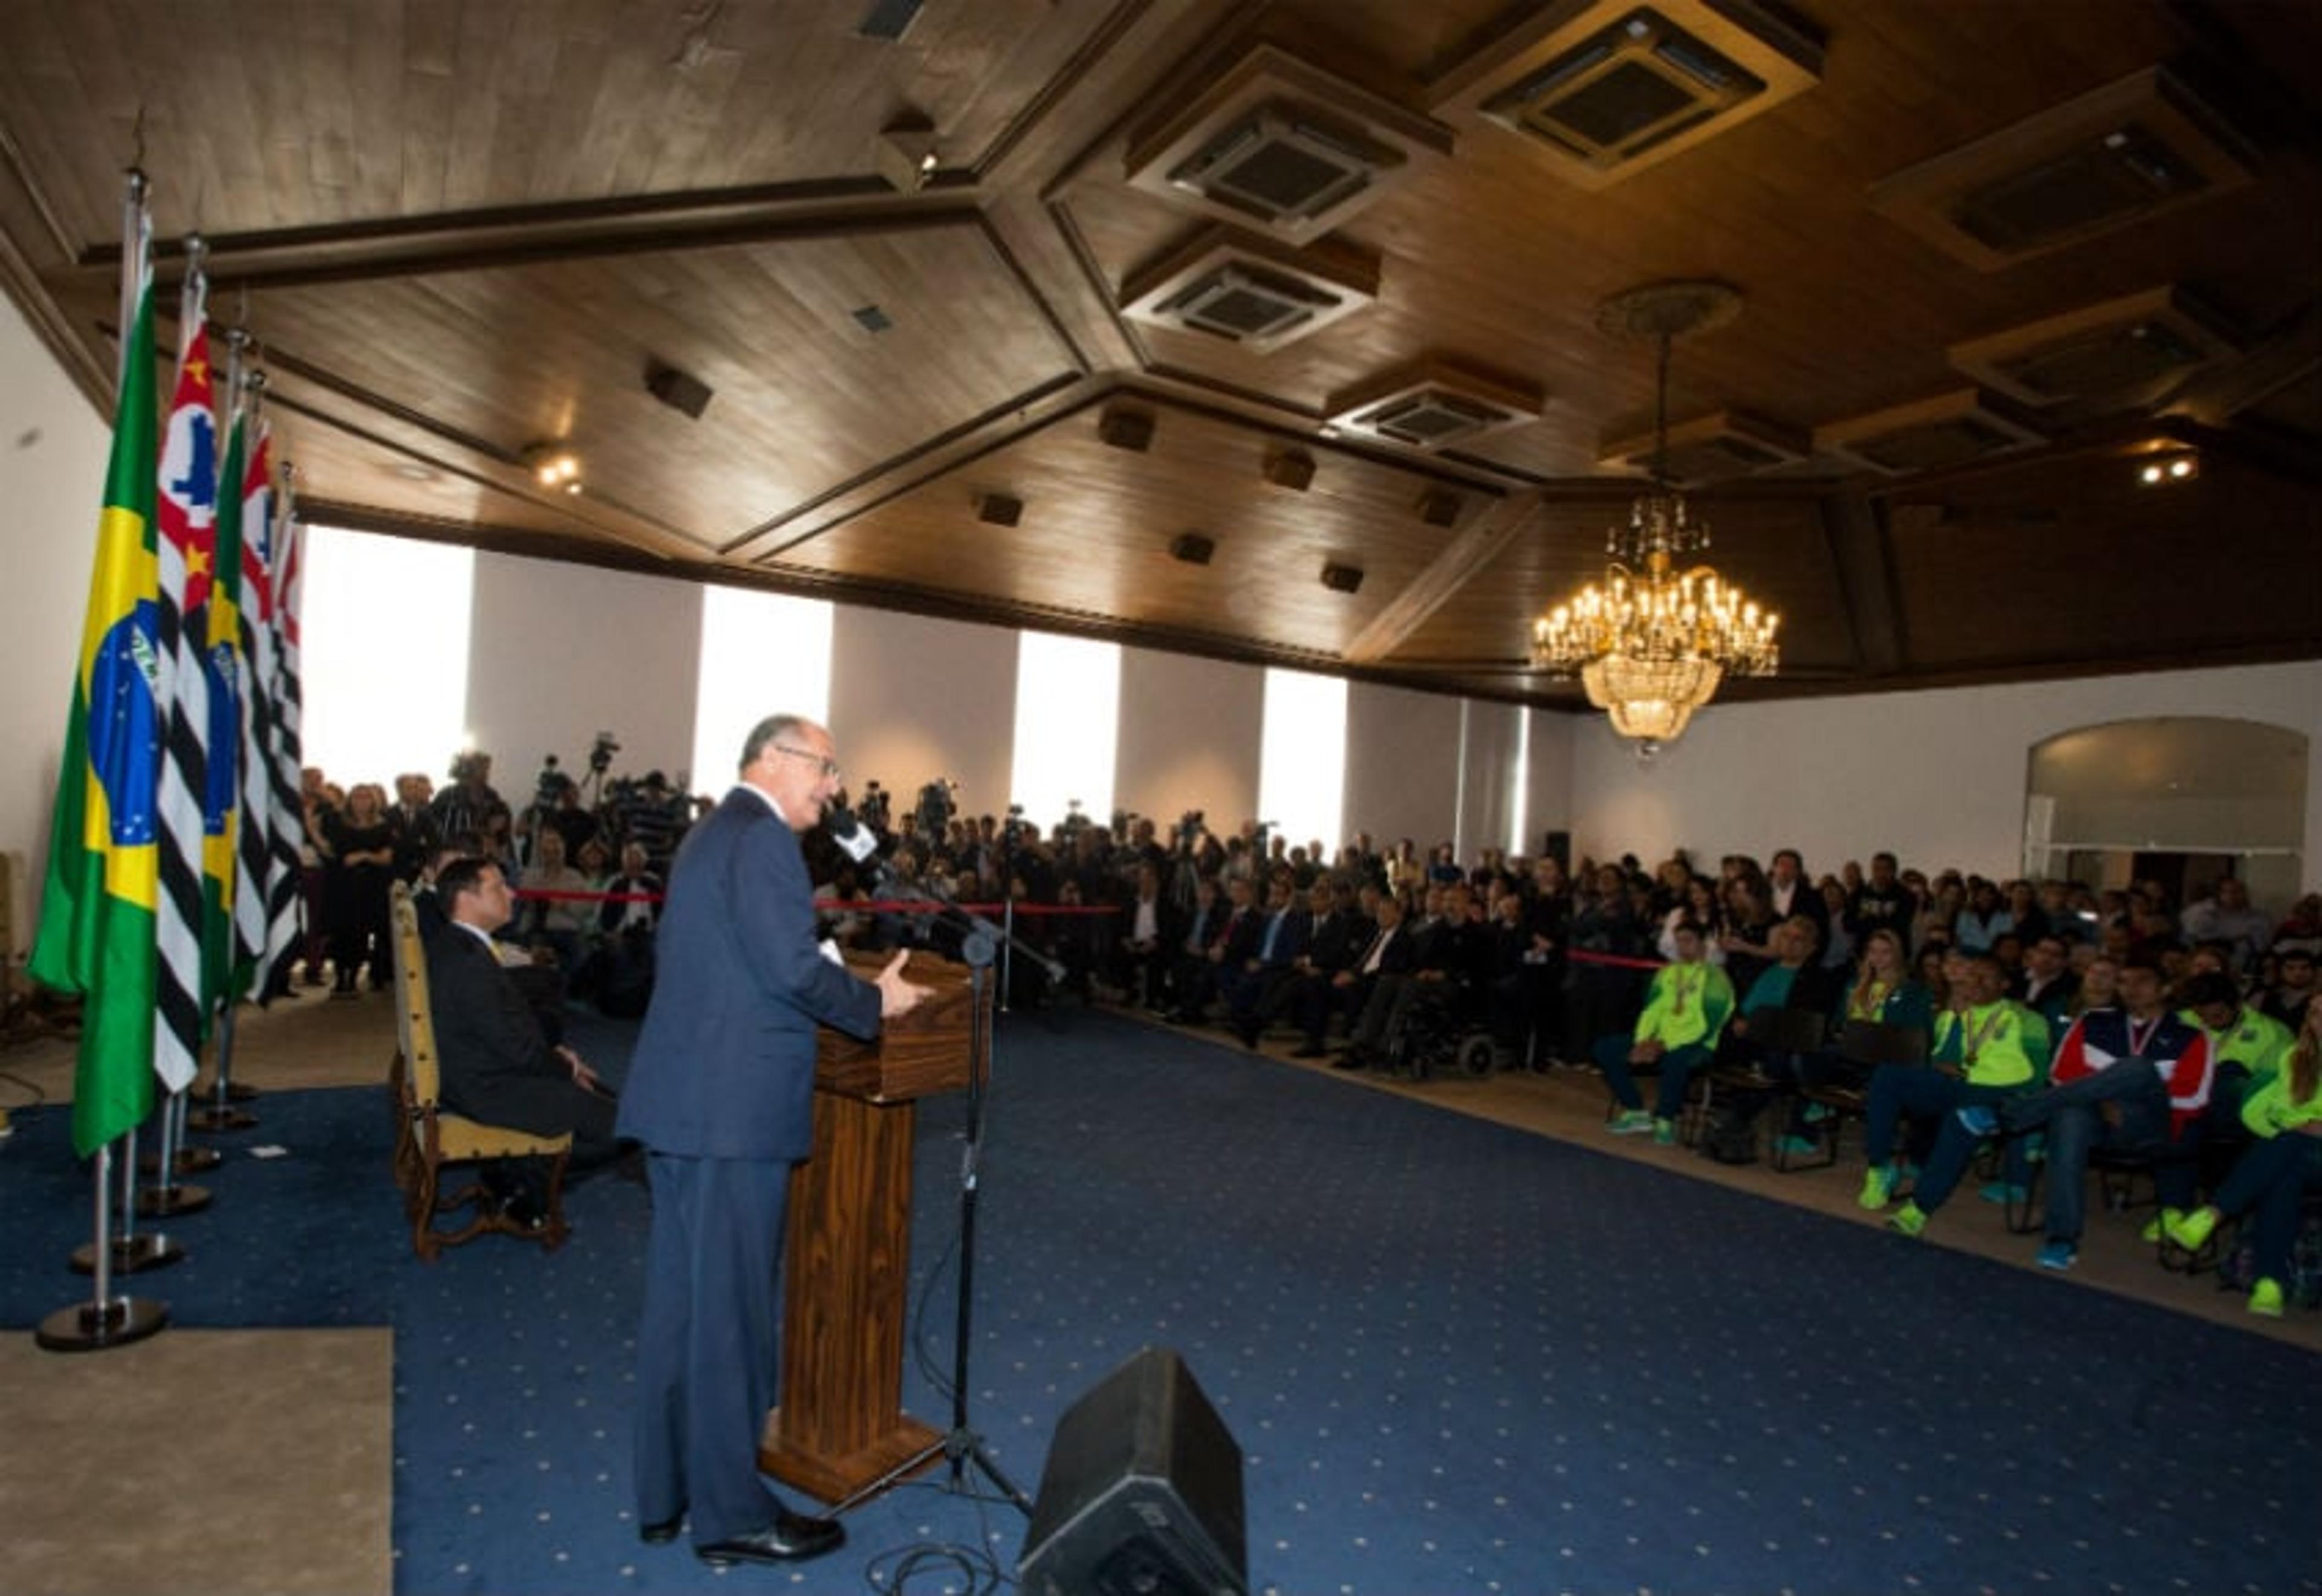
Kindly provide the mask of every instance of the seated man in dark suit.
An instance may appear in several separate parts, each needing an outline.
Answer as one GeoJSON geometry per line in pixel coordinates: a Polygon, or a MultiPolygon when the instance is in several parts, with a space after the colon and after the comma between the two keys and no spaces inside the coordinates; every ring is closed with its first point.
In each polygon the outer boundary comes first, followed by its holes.
{"type": "Polygon", "coordinates": [[[1255,1046],[1264,1025],[1286,1003],[1289,984],[1298,961],[1303,956],[1312,936],[1313,917],[1295,901],[1294,879],[1287,873],[1276,876],[1269,885],[1266,909],[1257,918],[1253,948],[1236,969],[1220,973],[1220,987],[1228,1002],[1230,1025],[1246,1045],[1255,1046]]]}
{"type": "MultiPolygon", "coordinates": [[[[512,896],[498,863],[471,857],[453,861],[438,872],[435,886],[448,922],[426,947],[427,973],[445,1108],[480,1122],[540,1135],[573,1135],[571,1166],[577,1172],[610,1162],[617,1153],[614,1097],[574,1051],[548,1042],[531,1007],[500,962],[490,935],[507,921],[513,908],[512,896]]],[[[485,1182],[512,1212],[535,1205],[535,1195],[489,1170],[485,1182]]]]}

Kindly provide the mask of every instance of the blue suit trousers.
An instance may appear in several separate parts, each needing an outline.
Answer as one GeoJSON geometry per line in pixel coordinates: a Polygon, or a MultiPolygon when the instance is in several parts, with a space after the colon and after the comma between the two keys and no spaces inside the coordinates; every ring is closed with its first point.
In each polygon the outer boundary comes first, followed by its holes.
{"type": "Polygon", "coordinates": [[[654,1153],[648,1161],[654,1207],[637,1354],[635,1487],[641,1526],[671,1520],[690,1510],[691,1539],[698,1547],[771,1527],[778,1501],[760,1478],[756,1463],[761,1435],[777,1388],[781,1316],[778,1284],[792,1165],[782,1161],[701,1158],[654,1153]]]}

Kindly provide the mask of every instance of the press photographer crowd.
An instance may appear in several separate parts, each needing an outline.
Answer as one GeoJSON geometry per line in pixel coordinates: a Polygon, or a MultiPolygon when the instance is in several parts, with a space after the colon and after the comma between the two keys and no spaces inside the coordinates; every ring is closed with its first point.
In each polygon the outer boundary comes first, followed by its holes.
{"type": "MultiPolygon", "coordinates": [[[[1007,1002],[1018,1009],[1065,999],[1133,1007],[1260,1046],[1271,1032],[1298,1058],[1421,1078],[1437,1071],[1598,1069],[1612,1098],[1606,1130],[1676,1142],[1695,1081],[1716,1073],[1723,1106],[1694,1127],[1701,1151],[1733,1162],[1838,1157],[1837,1120],[1860,1121],[1867,1146],[1861,1204],[1919,1236],[1979,1157],[1990,1175],[1976,1195],[2043,1219],[2042,1264],[2072,1266],[2090,1157],[2148,1173],[2158,1208],[2146,1238],[2200,1251],[2224,1218],[2250,1217],[2234,1271],[2260,1314],[2322,1292],[2322,1238],[2300,1206],[2322,1183],[2322,1005],[2312,1001],[2322,941],[2322,894],[2269,916],[2231,876],[2187,906],[2150,880],[2115,889],[1906,868],[1890,853],[1816,875],[1796,849],[1699,868],[1682,853],[1658,864],[1517,858],[1490,847],[1463,864],[1451,844],[1294,841],[1258,820],[1213,829],[1203,816],[1070,815],[1046,833],[1021,812],[964,814],[952,782],[933,780],[906,798],[873,780],[802,841],[827,935],[846,948],[957,947],[958,905],[1006,925],[1007,1002]],[[1637,1077],[1658,1077],[1650,1109],[1637,1077]]],[[[642,1014],[654,985],[654,927],[670,859],[690,822],[715,802],[663,778],[610,779],[608,733],[576,782],[550,760],[520,812],[492,789],[489,755],[462,753],[441,792],[422,774],[343,789],[306,770],[305,983],[348,996],[388,983],[388,888],[398,877],[425,892],[437,867],[461,854],[498,862],[519,899],[503,938],[534,965],[536,1001],[586,1002],[616,1017],[642,1014]]]]}

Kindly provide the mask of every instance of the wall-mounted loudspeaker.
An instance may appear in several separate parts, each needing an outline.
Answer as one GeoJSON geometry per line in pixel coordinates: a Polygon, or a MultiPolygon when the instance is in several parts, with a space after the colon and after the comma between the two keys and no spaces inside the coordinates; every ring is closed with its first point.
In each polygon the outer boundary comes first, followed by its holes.
{"type": "Polygon", "coordinates": [[[1356,593],[1362,584],[1365,573],[1361,568],[1338,563],[1327,563],[1323,569],[1321,578],[1322,584],[1334,590],[1350,595],[1356,593]]]}
{"type": "Polygon", "coordinates": [[[1248,1596],[1242,1453],[1180,1357],[1168,1349],[1147,1348],[1130,1358],[1070,1407],[1056,1428],[1036,1499],[1019,1572],[1028,1596],[1248,1596]]]}

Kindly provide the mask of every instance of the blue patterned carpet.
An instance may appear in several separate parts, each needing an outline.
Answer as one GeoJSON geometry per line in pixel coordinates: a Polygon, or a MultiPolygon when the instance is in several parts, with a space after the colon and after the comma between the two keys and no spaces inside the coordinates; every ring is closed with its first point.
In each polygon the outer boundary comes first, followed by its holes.
{"type": "MultiPolygon", "coordinates": [[[[1245,1450],[1252,1588],[1304,1596],[1450,1592],[2322,1591],[2322,1365],[2298,1349],[1394,1098],[1099,1013],[1004,1022],[982,1203],[973,1410],[1002,1466],[1031,1491],[1056,1421],[1074,1399],[1142,1345],[1177,1348],[1245,1450]]],[[[856,1511],[846,1551],[796,1573],[709,1573],[678,1547],[643,1548],[627,1517],[628,1372],[646,1218],[639,1188],[604,1181],[574,1195],[575,1239],[555,1256],[493,1238],[423,1267],[402,1244],[377,1091],[275,1095],[259,1137],[290,1149],[270,1163],[238,1157],[215,1177],[219,1208],[179,1226],[194,1258],[151,1281],[185,1325],[391,1323],[398,1333],[396,1556],[402,1591],[573,1592],[740,1588],[854,1591],[915,1542],[983,1543],[1011,1571],[1023,1528],[1014,1510],[915,1488],[856,1511]]],[[[30,1123],[0,1164],[0,1322],[23,1327],[74,1295],[59,1260],[87,1227],[87,1181],[64,1152],[61,1114],[30,1123]]],[[[930,1366],[949,1367],[950,1243],[963,1103],[923,1106],[916,1257],[930,1366]]],[[[914,1366],[908,1405],[940,1423],[948,1403],[914,1366]]],[[[582,1049],[617,1067],[622,1034],[599,1026],[582,1049]]],[[[902,1588],[967,1590],[935,1569],[902,1588]]]]}

